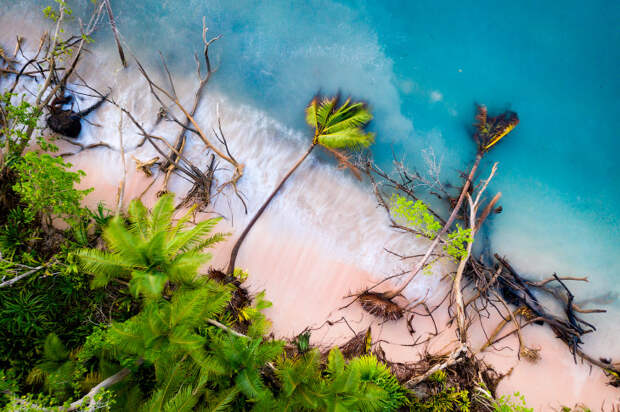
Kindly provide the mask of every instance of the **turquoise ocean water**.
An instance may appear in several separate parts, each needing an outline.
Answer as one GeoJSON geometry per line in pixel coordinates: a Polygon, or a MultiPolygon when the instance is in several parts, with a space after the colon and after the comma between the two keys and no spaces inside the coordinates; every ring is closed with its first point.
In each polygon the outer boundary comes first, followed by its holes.
{"type": "MultiPolygon", "coordinates": [[[[123,37],[136,54],[146,59],[161,50],[173,66],[193,65],[187,54],[201,48],[199,34],[203,15],[213,34],[224,34],[212,51],[220,65],[212,85],[238,101],[260,108],[289,127],[305,130],[302,109],[317,90],[327,93],[341,92],[368,101],[376,117],[371,127],[377,132],[377,144],[373,150],[378,161],[388,167],[393,150],[415,167],[424,169],[422,151],[431,149],[442,162],[444,178],[454,177],[458,171],[467,169],[476,151],[470,138],[475,102],[486,104],[492,114],[508,109],[518,112],[521,124],[487,156],[486,173],[491,162],[499,161],[499,170],[491,189],[502,191],[503,213],[493,218],[484,236],[492,249],[506,255],[522,272],[539,278],[554,273],[590,277],[590,284],[573,286],[580,295],[597,302],[617,307],[620,284],[620,175],[618,168],[620,117],[620,26],[620,2],[610,0],[490,2],[456,1],[301,1],[195,0],[129,1],[111,0],[123,37]]],[[[613,335],[620,336],[616,309],[600,322],[614,324],[613,335]]]]}

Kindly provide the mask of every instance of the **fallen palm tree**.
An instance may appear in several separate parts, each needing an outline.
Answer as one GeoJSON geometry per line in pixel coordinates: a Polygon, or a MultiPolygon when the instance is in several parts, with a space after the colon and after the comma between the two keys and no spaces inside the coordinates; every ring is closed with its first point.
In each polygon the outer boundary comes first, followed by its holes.
{"type": "MultiPolygon", "coordinates": [[[[468,356],[473,357],[508,337],[516,335],[519,346],[518,356],[534,362],[540,358],[539,349],[528,347],[521,333],[521,329],[531,324],[548,325],[567,346],[575,361],[579,358],[602,369],[610,379],[610,385],[620,386],[620,364],[607,358],[596,358],[585,353],[582,348],[583,336],[596,330],[594,325],[582,318],[581,314],[605,312],[601,309],[586,309],[575,303],[575,298],[565,281],[587,281],[587,278],[555,275],[538,282],[529,280],[519,274],[508,262],[506,258],[484,249],[479,256],[472,253],[474,237],[490,214],[502,212],[498,203],[501,193],[497,193],[484,206],[482,195],[495,172],[495,166],[487,179],[478,184],[474,184],[474,176],[483,155],[516,126],[518,119],[516,113],[508,112],[493,118],[488,118],[486,108],[478,106],[475,139],[478,145],[478,154],[456,201],[445,194],[435,194],[449,205],[454,205],[449,218],[437,233],[430,233],[423,228],[409,227],[395,220],[395,205],[389,204],[380,188],[382,184],[402,196],[417,201],[420,193],[414,190],[415,183],[422,179],[418,173],[407,171],[398,161],[396,177],[386,174],[370,160],[366,160],[361,165],[374,187],[378,203],[388,212],[394,228],[418,237],[425,236],[432,241],[425,253],[409,256],[392,253],[404,260],[419,259],[405,281],[397,288],[382,292],[373,291],[382,283],[401,274],[392,276],[355,295],[355,300],[368,312],[385,320],[395,320],[402,317],[415,306],[424,305],[430,317],[448,298],[449,323],[456,321],[459,341],[466,349],[468,356]],[[429,310],[423,300],[409,302],[402,296],[402,292],[418,273],[431,264],[431,257],[445,256],[445,250],[450,244],[450,238],[442,235],[447,233],[454,221],[463,218],[470,234],[459,253],[450,291],[438,305],[429,310]],[[489,319],[489,310],[495,310],[501,319],[485,343],[478,349],[470,348],[467,342],[467,329],[474,322],[489,319]],[[538,298],[540,291],[564,308],[563,312],[557,314],[538,298]],[[439,244],[444,244],[444,253],[437,251],[439,244]],[[467,198],[468,212],[461,207],[467,198]],[[512,330],[502,333],[510,325],[515,325],[512,330]],[[404,303],[396,302],[399,296],[404,303]]],[[[463,357],[453,352],[440,368],[458,363],[463,357]]],[[[440,215],[429,207],[429,213],[440,215]]]]}
{"type": "MultiPolygon", "coordinates": [[[[400,295],[411,282],[426,265],[445,234],[449,231],[459,214],[464,200],[469,191],[483,156],[487,153],[489,149],[510,132],[519,121],[516,113],[504,114],[487,122],[487,111],[485,106],[479,106],[477,119],[480,123],[476,124],[477,130],[474,137],[478,145],[478,152],[455,205],[449,217],[441,229],[434,237],[432,242],[421,259],[416,264],[407,277],[398,288],[379,293],[368,290],[361,293],[359,298],[363,305],[364,309],[372,313],[389,314],[388,318],[399,318],[395,314],[399,313],[393,300],[396,296],[400,295]],[[499,120],[509,118],[511,121],[499,120]]],[[[370,170],[367,166],[366,173],[370,175],[370,170]]]]}

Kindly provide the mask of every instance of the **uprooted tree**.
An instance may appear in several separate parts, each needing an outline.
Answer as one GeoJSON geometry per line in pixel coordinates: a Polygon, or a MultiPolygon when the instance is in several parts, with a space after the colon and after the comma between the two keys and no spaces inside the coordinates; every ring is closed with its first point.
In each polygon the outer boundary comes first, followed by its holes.
{"type": "MultiPolygon", "coordinates": [[[[407,262],[413,262],[406,278],[397,286],[380,293],[375,290],[387,281],[403,276],[408,273],[398,273],[352,296],[353,300],[348,305],[359,302],[363,309],[386,321],[398,320],[407,314],[413,315],[415,307],[424,307],[429,317],[447,301],[451,322],[456,321],[456,333],[459,344],[453,352],[444,354],[429,366],[427,373],[452,367],[468,359],[474,362],[478,354],[511,335],[517,335],[519,347],[518,356],[534,362],[540,357],[538,349],[527,347],[520,330],[530,324],[548,325],[567,346],[575,361],[579,358],[602,369],[611,379],[610,385],[620,386],[620,364],[605,358],[597,359],[585,353],[581,347],[583,335],[597,329],[580,314],[606,312],[602,309],[584,309],[577,305],[565,281],[587,281],[587,278],[554,275],[539,282],[524,278],[510,265],[507,258],[483,249],[477,256],[472,247],[476,235],[490,214],[501,212],[502,207],[497,205],[502,193],[496,193],[485,203],[484,195],[490,181],[498,170],[495,163],[487,178],[476,184],[476,172],[483,156],[519,123],[515,112],[507,112],[496,117],[488,117],[486,106],[478,106],[477,111],[474,138],[478,147],[477,154],[469,173],[462,175],[465,179],[457,199],[439,182],[438,174],[428,179],[419,173],[408,170],[402,162],[395,161],[395,172],[391,174],[385,172],[368,157],[360,158],[357,164],[372,184],[378,203],[387,213],[394,228],[418,238],[427,238],[430,244],[422,254],[406,256],[390,252],[407,262]],[[410,301],[402,294],[407,286],[421,273],[442,258],[450,258],[457,264],[456,271],[445,275],[451,282],[450,291],[435,308],[429,309],[424,298],[410,301]],[[481,348],[471,348],[468,338],[468,328],[477,320],[481,323],[491,310],[497,311],[500,321],[481,348]],[[452,210],[447,220],[420,199],[425,196],[438,198],[452,210]],[[541,292],[564,308],[563,313],[556,313],[536,297],[541,292]],[[508,325],[513,325],[512,330],[501,334],[508,325]],[[461,227],[456,221],[462,221],[466,230],[461,227]]],[[[430,375],[423,373],[413,379],[418,384],[430,375]]],[[[404,369],[416,367],[399,365],[404,369]]]]}

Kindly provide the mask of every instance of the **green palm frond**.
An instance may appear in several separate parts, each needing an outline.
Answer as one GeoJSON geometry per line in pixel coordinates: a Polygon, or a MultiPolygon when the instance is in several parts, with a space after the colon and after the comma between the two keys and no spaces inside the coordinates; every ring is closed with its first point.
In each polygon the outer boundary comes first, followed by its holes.
{"type": "Polygon", "coordinates": [[[255,401],[263,399],[270,394],[260,376],[258,371],[245,368],[235,377],[235,384],[245,396],[251,400],[255,401]]]}
{"type": "Polygon", "coordinates": [[[195,387],[198,374],[198,369],[195,364],[187,360],[181,361],[171,359],[172,362],[164,366],[158,365],[156,369],[163,370],[158,389],[154,392],[148,401],[146,407],[141,409],[149,412],[154,411],[166,411],[171,410],[169,406],[174,405],[181,410],[192,410],[187,408],[187,405],[195,405],[192,400],[188,398],[188,392],[198,400],[200,389],[195,387]]]}
{"type": "Polygon", "coordinates": [[[371,145],[374,141],[374,133],[367,133],[359,128],[343,128],[343,129],[332,133],[320,134],[317,139],[318,143],[331,149],[356,148],[365,148],[371,145]]]}
{"type": "Polygon", "coordinates": [[[305,111],[306,113],[306,122],[308,125],[316,130],[318,130],[317,116],[318,102],[318,97],[314,97],[307,107],[305,111]]]}
{"type": "Polygon", "coordinates": [[[163,291],[168,281],[190,287],[198,283],[198,270],[211,258],[210,254],[201,251],[224,239],[225,235],[218,233],[210,235],[220,218],[204,220],[188,230],[183,230],[191,215],[191,210],[173,226],[171,218],[174,212],[173,195],[166,195],[159,199],[150,213],[139,200],[132,200],[129,209],[129,225],[118,216],[111,220],[102,233],[109,251],[101,251],[93,249],[87,249],[77,252],[82,266],[88,273],[94,274],[92,287],[104,287],[114,278],[131,276],[130,284],[132,294],[137,297],[143,295],[149,298],[154,298],[163,291]]]}
{"type": "Polygon", "coordinates": [[[155,205],[152,210],[149,220],[149,225],[151,233],[156,233],[160,231],[169,229],[171,226],[171,220],[174,213],[174,196],[170,193],[162,196],[155,205]]]}
{"type": "Polygon", "coordinates": [[[291,410],[299,409],[301,404],[314,410],[319,408],[320,396],[321,398],[320,387],[321,378],[320,371],[320,353],[314,349],[295,359],[285,359],[279,363],[276,374],[280,382],[283,398],[287,399],[291,410]]]}
{"type": "Polygon", "coordinates": [[[231,404],[237,397],[239,393],[239,389],[234,386],[230,388],[219,393],[219,396],[215,396],[207,397],[207,412],[220,412],[229,411],[231,404]]]}
{"type": "Polygon", "coordinates": [[[204,237],[210,233],[218,222],[222,219],[218,218],[214,218],[212,219],[208,219],[199,223],[191,229],[186,231],[177,231],[172,239],[168,244],[167,252],[172,255],[181,250],[186,251],[196,248],[204,243],[204,237]]]}
{"type": "Polygon", "coordinates": [[[103,236],[107,246],[113,253],[117,253],[123,260],[126,265],[144,265],[146,262],[141,254],[135,253],[135,249],[142,243],[142,240],[132,234],[125,226],[123,221],[120,217],[116,216],[111,221],[104,231],[103,236]]]}
{"type": "Polygon", "coordinates": [[[138,315],[135,317],[122,323],[113,322],[106,336],[106,340],[113,346],[120,348],[123,352],[131,354],[141,354],[145,352],[145,341],[146,337],[143,333],[142,323],[144,322],[145,316],[138,315]]]}
{"type": "Polygon", "coordinates": [[[205,383],[215,378],[215,377],[224,375],[226,372],[226,368],[224,364],[218,359],[216,357],[209,354],[206,354],[200,361],[198,364],[200,367],[201,382],[205,383]]]}
{"type": "Polygon", "coordinates": [[[150,231],[149,229],[148,212],[147,208],[143,204],[139,199],[133,199],[130,203],[128,210],[130,224],[130,230],[135,234],[140,235],[144,239],[146,239],[150,231]]]}
{"type": "Polygon", "coordinates": [[[169,232],[171,240],[175,238],[177,233],[178,233],[184,229],[186,224],[190,221],[197,206],[196,204],[193,204],[181,218],[179,218],[173,228],[169,232]]]}
{"type": "Polygon", "coordinates": [[[143,256],[143,259],[147,268],[152,268],[166,265],[167,261],[166,248],[166,232],[162,231],[159,231],[152,236],[145,242],[136,246],[137,251],[143,256]]]}
{"type": "Polygon", "coordinates": [[[372,115],[363,102],[352,103],[348,98],[343,104],[338,107],[338,97],[325,98],[318,104],[319,98],[315,97],[306,109],[306,122],[315,129],[315,131],[313,143],[322,145],[331,149],[354,149],[365,148],[371,145],[374,141],[374,134],[365,132],[364,129],[368,123],[372,120],[372,115]]]}
{"type": "Polygon", "coordinates": [[[328,355],[327,371],[330,375],[335,376],[341,375],[344,371],[345,367],[345,361],[341,351],[337,347],[333,347],[330,351],[328,355]]]}
{"type": "Polygon", "coordinates": [[[406,389],[402,387],[394,375],[392,375],[389,369],[386,365],[379,362],[375,356],[371,355],[365,355],[352,359],[349,363],[349,368],[354,368],[359,370],[361,381],[372,384],[374,386],[369,386],[369,390],[373,389],[371,399],[379,398],[381,402],[386,409],[393,410],[397,409],[401,406],[406,405],[408,401],[406,389]]]}
{"type": "Polygon", "coordinates": [[[102,287],[108,284],[110,280],[119,277],[126,277],[130,272],[124,263],[123,259],[117,254],[112,254],[96,249],[81,249],[77,254],[83,269],[88,273],[95,274],[91,284],[93,288],[102,287]]]}
{"type": "Polygon", "coordinates": [[[179,255],[168,265],[167,270],[171,280],[176,283],[182,284],[186,286],[191,286],[199,277],[197,273],[199,268],[211,259],[212,255],[209,253],[204,253],[193,251],[194,252],[189,252],[179,255]]]}
{"type": "Polygon", "coordinates": [[[256,356],[258,364],[264,364],[271,361],[275,360],[282,352],[283,348],[283,342],[275,340],[260,341],[260,345],[257,345],[256,356]]]}
{"type": "Polygon", "coordinates": [[[194,395],[193,388],[189,385],[185,385],[179,389],[179,390],[171,399],[167,401],[163,410],[165,412],[191,412],[193,408],[198,402],[198,397],[194,395]]]}
{"type": "Polygon", "coordinates": [[[382,388],[372,383],[368,383],[363,386],[363,390],[356,392],[354,396],[356,409],[363,411],[385,411],[396,410],[399,408],[386,407],[385,401],[386,403],[387,394],[382,388]]]}
{"type": "Polygon", "coordinates": [[[211,236],[207,238],[206,238],[200,243],[193,247],[192,249],[197,250],[203,250],[207,248],[210,248],[217,243],[218,243],[226,239],[230,234],[231,233],[216,233],[211,236]]]}
{"type": "Polygon", "coordinates": [[[332,133],[351,128],[358,128],[363,127],[370,122],[373,118],[369,111],[365,109],[361,103],[357,105],[352,106],[352,108],[358,107],[360,109],[353,112],[349,109],[346,113],[335,115],[329,125],[324,129],[324,133],[332,133]]]}
{"type": "Polygon", "coordinates": [[[327,123],[330,116],[331,116],[338,101],[337,96],[332,98],[324,98],[319,105],[316,110],[316,121],[320,129],[324,128],[327,123]]]}
{"type": "Polygon", "coordinates": [[[333,111],[332,115],[328,118],[324,126],[327,127],[331,126],[345,119],[350,116],[365,108],[365,104],[361,102],[351,104],[351,100],[349,97],[337,110],[333,111]]]}
{"type": "Polygon", "coordinates": [[[148,401],[141,405],[139,411],[141,412],[162,411],[162,406],[164,402],[165,396],[165,389],[159,389],[152,394],[148,401]]]}
{"type": "Polygon", "coordinates": [[[130,292],[136,297],[142,295],[148,298],[156,298],[160,296],[169,278],[165,273],[155,273],[144,271],[139,271],[137,270],[132,272],[132,278],[129,283],[130,292]]]}
{"type": "Polygon", "coordinates": [[[178,293],[173,296],[170,306],[170,326],[173,327],[181,323],[197,326],[203,323],[208,318],[220,310],[226,305],[229,295],[219,299],[213,299],[211,291],[205,288],[178,293]]]}
{"type": "Polygon", "coordinates": [[[189,354],[196,363],[200,364],[202,360],[206,355],[203,348],[205,343],[205,338],[193,332],[192,328],[187,327],[186,325],[173,327],[168,337],[168,340],[171,345],[175,345],[183,352],[189,354]]]}

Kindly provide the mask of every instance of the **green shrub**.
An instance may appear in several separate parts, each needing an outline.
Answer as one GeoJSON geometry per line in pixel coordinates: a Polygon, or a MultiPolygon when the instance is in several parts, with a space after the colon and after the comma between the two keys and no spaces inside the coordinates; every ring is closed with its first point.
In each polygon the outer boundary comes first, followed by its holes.
{"type": "Polygon", "coordinates": [[[507,396],[503,396],[493,401],[493,407],[495,412],[533,412],[533,408],[527,408],[524,396],[517,391],[513,396],[509,395],[507,396]]]}
{"type": "MultiPolygon", "coordinates": [[[[398,223],[413,229],[419,233],[419,236],[424,236],[430,239],[434,239],[443,227],[438,219],[431,213],[426,205],[421,200],[413,201],[401,195],[396,194],[391,198],[390,205],[391,212],[395,219],[398,223]]],[[[464,229],[458,223],[455,230],[449,233],[443,249],[447,255],[458,261],[466,255],[467,244],[473,241],[470,228],[464,229]]],[[[430,268],[427,266],[425,271],[429,272],[430,268]]]]}
{"type": "Polygon", "coordinates": [[[21,198],[22,202],[25,206],[24,214],[30,218],[40,215],[46,218],[48,225],[51,226],[51,221],[54,216],[58,216],[68,223],[74,223],[88,212],[81,206],[83,198],[93,189],[81,190],[75,189],[74,185],[80,182],[81,178],[85,175],[82,171],[74,172],[68,171],[72,164],[64,162],[60,157],[53,157],[45,153],[41,154],[33,152],[28,152],[18,161],[14,163],[13,168],[17,171],[18,177],[13,189],[21,198]]]}
{"type": "Polygon", "coordinates": [[[429,211],[427,206],[421,200],[413,201],[401,195],[395,194],[391,199],[390,205],[391,211],[397,221],[402,224],[420,231],[421,234],[433,240],[442,227],[441,224],[429,211]]]}

